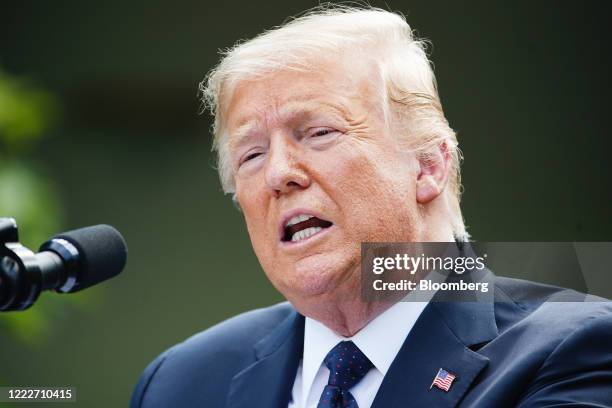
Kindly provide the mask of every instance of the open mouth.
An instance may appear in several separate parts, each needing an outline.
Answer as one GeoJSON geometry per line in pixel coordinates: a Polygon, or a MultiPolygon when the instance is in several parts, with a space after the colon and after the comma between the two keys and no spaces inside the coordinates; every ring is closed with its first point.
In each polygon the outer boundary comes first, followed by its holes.
{"type": "Polygon", "coordinates": [[[305,240],[322,231],[323,229],[331,227],[333,223],[329,221],[318,218],[312,215],[304,214],[300,214],[293,217],[285,224],[281,240],[284,242],[297,242],[305,240]]]}

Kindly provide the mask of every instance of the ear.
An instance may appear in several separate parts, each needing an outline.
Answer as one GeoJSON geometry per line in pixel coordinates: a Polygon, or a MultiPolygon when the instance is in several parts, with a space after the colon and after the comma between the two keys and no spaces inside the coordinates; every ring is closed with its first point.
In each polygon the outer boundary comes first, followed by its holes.
{"type": "Polygon", "coordinates": [[[428,154],[427,157],[419,158],[419,163],[420,169],[417,177],[416,190],[416,198],[418,203],[423,204],[429,203],[441,194],[445,188],[449,173],[451,157],[446,142],[442,142],[436,149],[428,154]]]}

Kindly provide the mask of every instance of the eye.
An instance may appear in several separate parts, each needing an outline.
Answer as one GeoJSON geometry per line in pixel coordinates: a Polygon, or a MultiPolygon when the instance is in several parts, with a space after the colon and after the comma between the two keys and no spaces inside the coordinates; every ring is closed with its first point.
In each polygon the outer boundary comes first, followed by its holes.
{"type": "Polygon", "coordinates": [[[313,138],[326,136],[336,132],[338,131],[332,128],[315,128],[309,133],[309,137],[313,138]]]}
{"type": "Polygon", "coordinates": [[[255,152],[247,155],[243,160],[243,162],[245,162],[253,159],[261,155],[261,152],[255,152]]]}
{"type": "Polygon", "coordinates": [[[323,136],[328,134],[333,131],[330,129],[324,129],[316,132],[312,135],[314,137],[323,136]]]}
{"type": "Polygon", "coordinates": [[[239,163],[239,167],[246,163],[255,159],[263,154],[263,152],[259,151],[252,151],[243,156],[239,163]]]}

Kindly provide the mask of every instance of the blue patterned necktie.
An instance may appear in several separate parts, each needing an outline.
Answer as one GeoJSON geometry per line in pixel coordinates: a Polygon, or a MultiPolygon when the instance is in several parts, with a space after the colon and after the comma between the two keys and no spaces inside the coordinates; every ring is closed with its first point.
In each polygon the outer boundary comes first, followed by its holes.
{"type": "Polygon", "coordinates": [[[358,408],[357,402],[349,390],[361,380],[373,366],[370,361],[352,341],[342,341],[335,346],[325,357],[324,362],[330,371],[328,384],[324,389],[318,404],[318,408],[358,408]]]}

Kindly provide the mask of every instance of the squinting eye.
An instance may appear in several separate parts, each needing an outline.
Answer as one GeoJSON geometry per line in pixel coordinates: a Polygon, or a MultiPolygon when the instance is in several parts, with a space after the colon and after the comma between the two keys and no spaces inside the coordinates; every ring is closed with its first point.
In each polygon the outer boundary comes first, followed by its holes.
{"type": "Polygon", "coordinates": [[[262,152],[254,152],[247,154],[241,161],[239,164],[240,167],[243,164],[256,158],[262,154],[262,152]]]}
{"type": "Polygon", "coordinates": [[[243,161],[244,162],[248,161],[255,158],[262,154],[259,152],[254,152],[256,153],[252,153],[248,155],[247,155],[243,161]]]}
{"type": "Polygon", "coordinates": [[[321,129],[311,134],[311,137],[319,137],[328,135],[328,134],[336,132],[335,130],[330,128],[325,128],[327,129],[321,129]]]}

